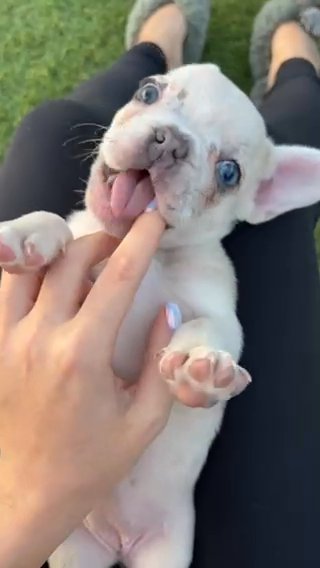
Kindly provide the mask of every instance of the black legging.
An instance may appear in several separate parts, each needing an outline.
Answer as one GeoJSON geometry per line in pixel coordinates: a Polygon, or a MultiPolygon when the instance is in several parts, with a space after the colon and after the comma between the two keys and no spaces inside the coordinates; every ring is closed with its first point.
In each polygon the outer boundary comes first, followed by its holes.
{"type": "MultiPolygon", "coordinates": [[[[235,265],[239,281],[239,315],[245,331],[245,346],[242,363],[253,375],[253,383],[247,391],[228,404],[222,432],[214,444],[196,490],[197,517],[194,568],[315,568],[320,565],[319,529],[320,520],[320,288],[313,233],[318,209],[314,206],[287,214],[271,222],[255,227],[242,224],[224,242],[235,265]]],[[[117,109],[128,101],[143,76],[166,72],[165,60],[159,49],[151,44],[141,44],[126,54],[108,71],[81,86],[69,98],[45,103],[24,119],[16,134],[0,173],[0,212],[3,220],[37,209],[45,209],[67,215],[82,196],[73,190],[84,189],[91,161],[83,156],[94,146],[87,140],[101,137],[103,130],[100,126],[108,125],[117,109]]],[[[320,83],[312,66],[305,60],[288,61],[280,70],[276,85],[266,99],[262,110],[270,135],[279,143],[297,143],[320,147],[320,83]]]]}

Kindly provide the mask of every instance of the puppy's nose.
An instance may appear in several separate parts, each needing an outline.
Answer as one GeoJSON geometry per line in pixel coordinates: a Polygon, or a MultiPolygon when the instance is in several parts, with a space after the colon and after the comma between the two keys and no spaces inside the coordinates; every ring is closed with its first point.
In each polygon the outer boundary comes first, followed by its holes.
{"type": "Polygon", "coordinates": [[[173,164],[178,160],[182,160],[186,158],[189,152],[190,144],[189,137],[181,132],[176,126],[169,126],[167,127],[160,127],[154,128],[152,136],[149,143],[149,157],[152,162],[159,160],[166,159],[173,164]]]}

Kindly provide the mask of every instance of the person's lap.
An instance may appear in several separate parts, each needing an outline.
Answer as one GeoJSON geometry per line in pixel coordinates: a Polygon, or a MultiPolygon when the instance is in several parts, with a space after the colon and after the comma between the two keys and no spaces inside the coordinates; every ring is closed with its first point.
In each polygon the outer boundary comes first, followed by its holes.
{"type": "MultiPolygon", "coordinates": [[[[253,383],[246,393],[229,404],[221,434],[214,444],[196,490],[197,523],[194,568],[229,567],[277,568],[316,565],[320,558],[317,543],[317,522],[320,511],[320,494],[317,488],[320,475],[320,457],[315,451],[320,434],[318,411],[320,394],[318,340],[320,333],[320,290],[313,232],[318,208],[314,207],[293,212],[259,227],[240,225],[224,243],[235,265],[239,281],[239,315],[245,331],[245,346],[242,363],[253,375],[253,383]]],[[[9,219],[35,209],[48,209],[66,216],[80,199],[76,189],[84,189],[91,161],[82,156],[94,148],[88,139],[100,137],[116,109],[129,100],[142,76],[165,72],[165,62],[156,47],[140,46],[109,73],[101,75],[98,83],[90,82],[65,100],[48,103],[27,117],[18,132],[0,174],[0,210],[2,219],[9,219]],[[125,71],[130,56],[130,77],[125,71]]],[[[302,60],[285,65],[281,70],[277,84],[266,100],[262,110],[271,136],[279,143],[298,143],[320,147],[320,82],[302,60]],[[285,76],[291,71],[297,78],[285,76]]]]}
{"type": "MultiPolygon", "coordinates": [[[[320,474],[319,438],[320,434],[319,406],[320,396],[320,352],[318,347],[320,334],[320,287],[313,231],[318,211],[316,206],[290,213],[259,227],[240,226],[226,239],[225,245],[235,265],[239,283],[239,315],[245,331],[245,346],[241,364],[252,373],[253,383],[246,393],[229,403],[220,438],[216,440],[197,488],[196,499],[198,518],[194,567],[276,568],[319,565],[320,553],[317,544],[317,528],[320,515],[320,496],[317,480],[320,474]]],[[[320,82],[309,64],[300,60],[285,64],[280,71],[277,84],[266,100],[262,111],[272,138],[279,143],[320,146],[320,82]]]]}

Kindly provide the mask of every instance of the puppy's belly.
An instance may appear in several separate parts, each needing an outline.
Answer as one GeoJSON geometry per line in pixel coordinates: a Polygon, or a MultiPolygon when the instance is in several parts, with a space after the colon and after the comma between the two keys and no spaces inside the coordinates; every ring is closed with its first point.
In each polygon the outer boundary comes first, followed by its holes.
{"type": "MultiPolygon", "coordinates": [[[[167,426],[142,456],[127,478],[120,483],[114,492],[112,500],[102,500],[84,522],[87,529],[106,549],[115,553],[123,559],[131,553],[134,548],[156,539],[169,527],[179,511],[193,517],[192,492],[194,483],[204,462],[210,442],[219,428],[223,411],[222,405],[217,405],[212,409],[190,409],[177,403],[173,407],[167,426]]],[[[151,265],[137,292],[134,302],[121,327],[116,347],[113,364],[115,372],[121,377],[128,380],[138,379],[142,367],[150,329],[159,310],[168,302],[177,302],[181,307],[184,320],[191,318],[191,310],[186,306],[182,306],[178,296],[166,280],[160,267],[155,260],[151,265]]]]}
{"type": "Polygon", "coordinates": [[[175,404],[166,427],[141,457],[139,461],[127,477],[116,488],[111,499],[102,500],[85,521],[85,526],[99,543],[123,560],[144,544],[168,535],[179,518],[184,519],[188,517],[191,524],[193,517],[193,487],[205,460],[210,442],[218,430],[223,415],[223,407],[220,403],[211,409],[191,409],[175,404]]]}
{"type": "Polygon", "coordinates": [[[118,558],[123,560],[132,553],[135,548],[139,547],[145,543],[165,534],[166,528],[170,523],[170,517],[167,512],[162,511],[151,502],[140,503],[138,511],[132,508],[129,502],[123,512],[121,510],[121,503],[115,498],[114,503],[106,502],[101,504],[85,519],[84,524],[86,528],[102,546],[116,554],[118,558]]]}

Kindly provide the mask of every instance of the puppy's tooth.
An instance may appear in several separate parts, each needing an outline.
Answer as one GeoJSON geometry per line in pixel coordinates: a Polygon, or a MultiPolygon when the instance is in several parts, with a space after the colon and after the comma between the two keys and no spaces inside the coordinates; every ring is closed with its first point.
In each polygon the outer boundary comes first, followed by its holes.
{"type": "Polygon", "coordinates": [[[107,180],[106,180],[110,188],[112,188],[113,185],[116,178],[118,174],[111,174],[113,175],[109,176],[107,180]]]}

